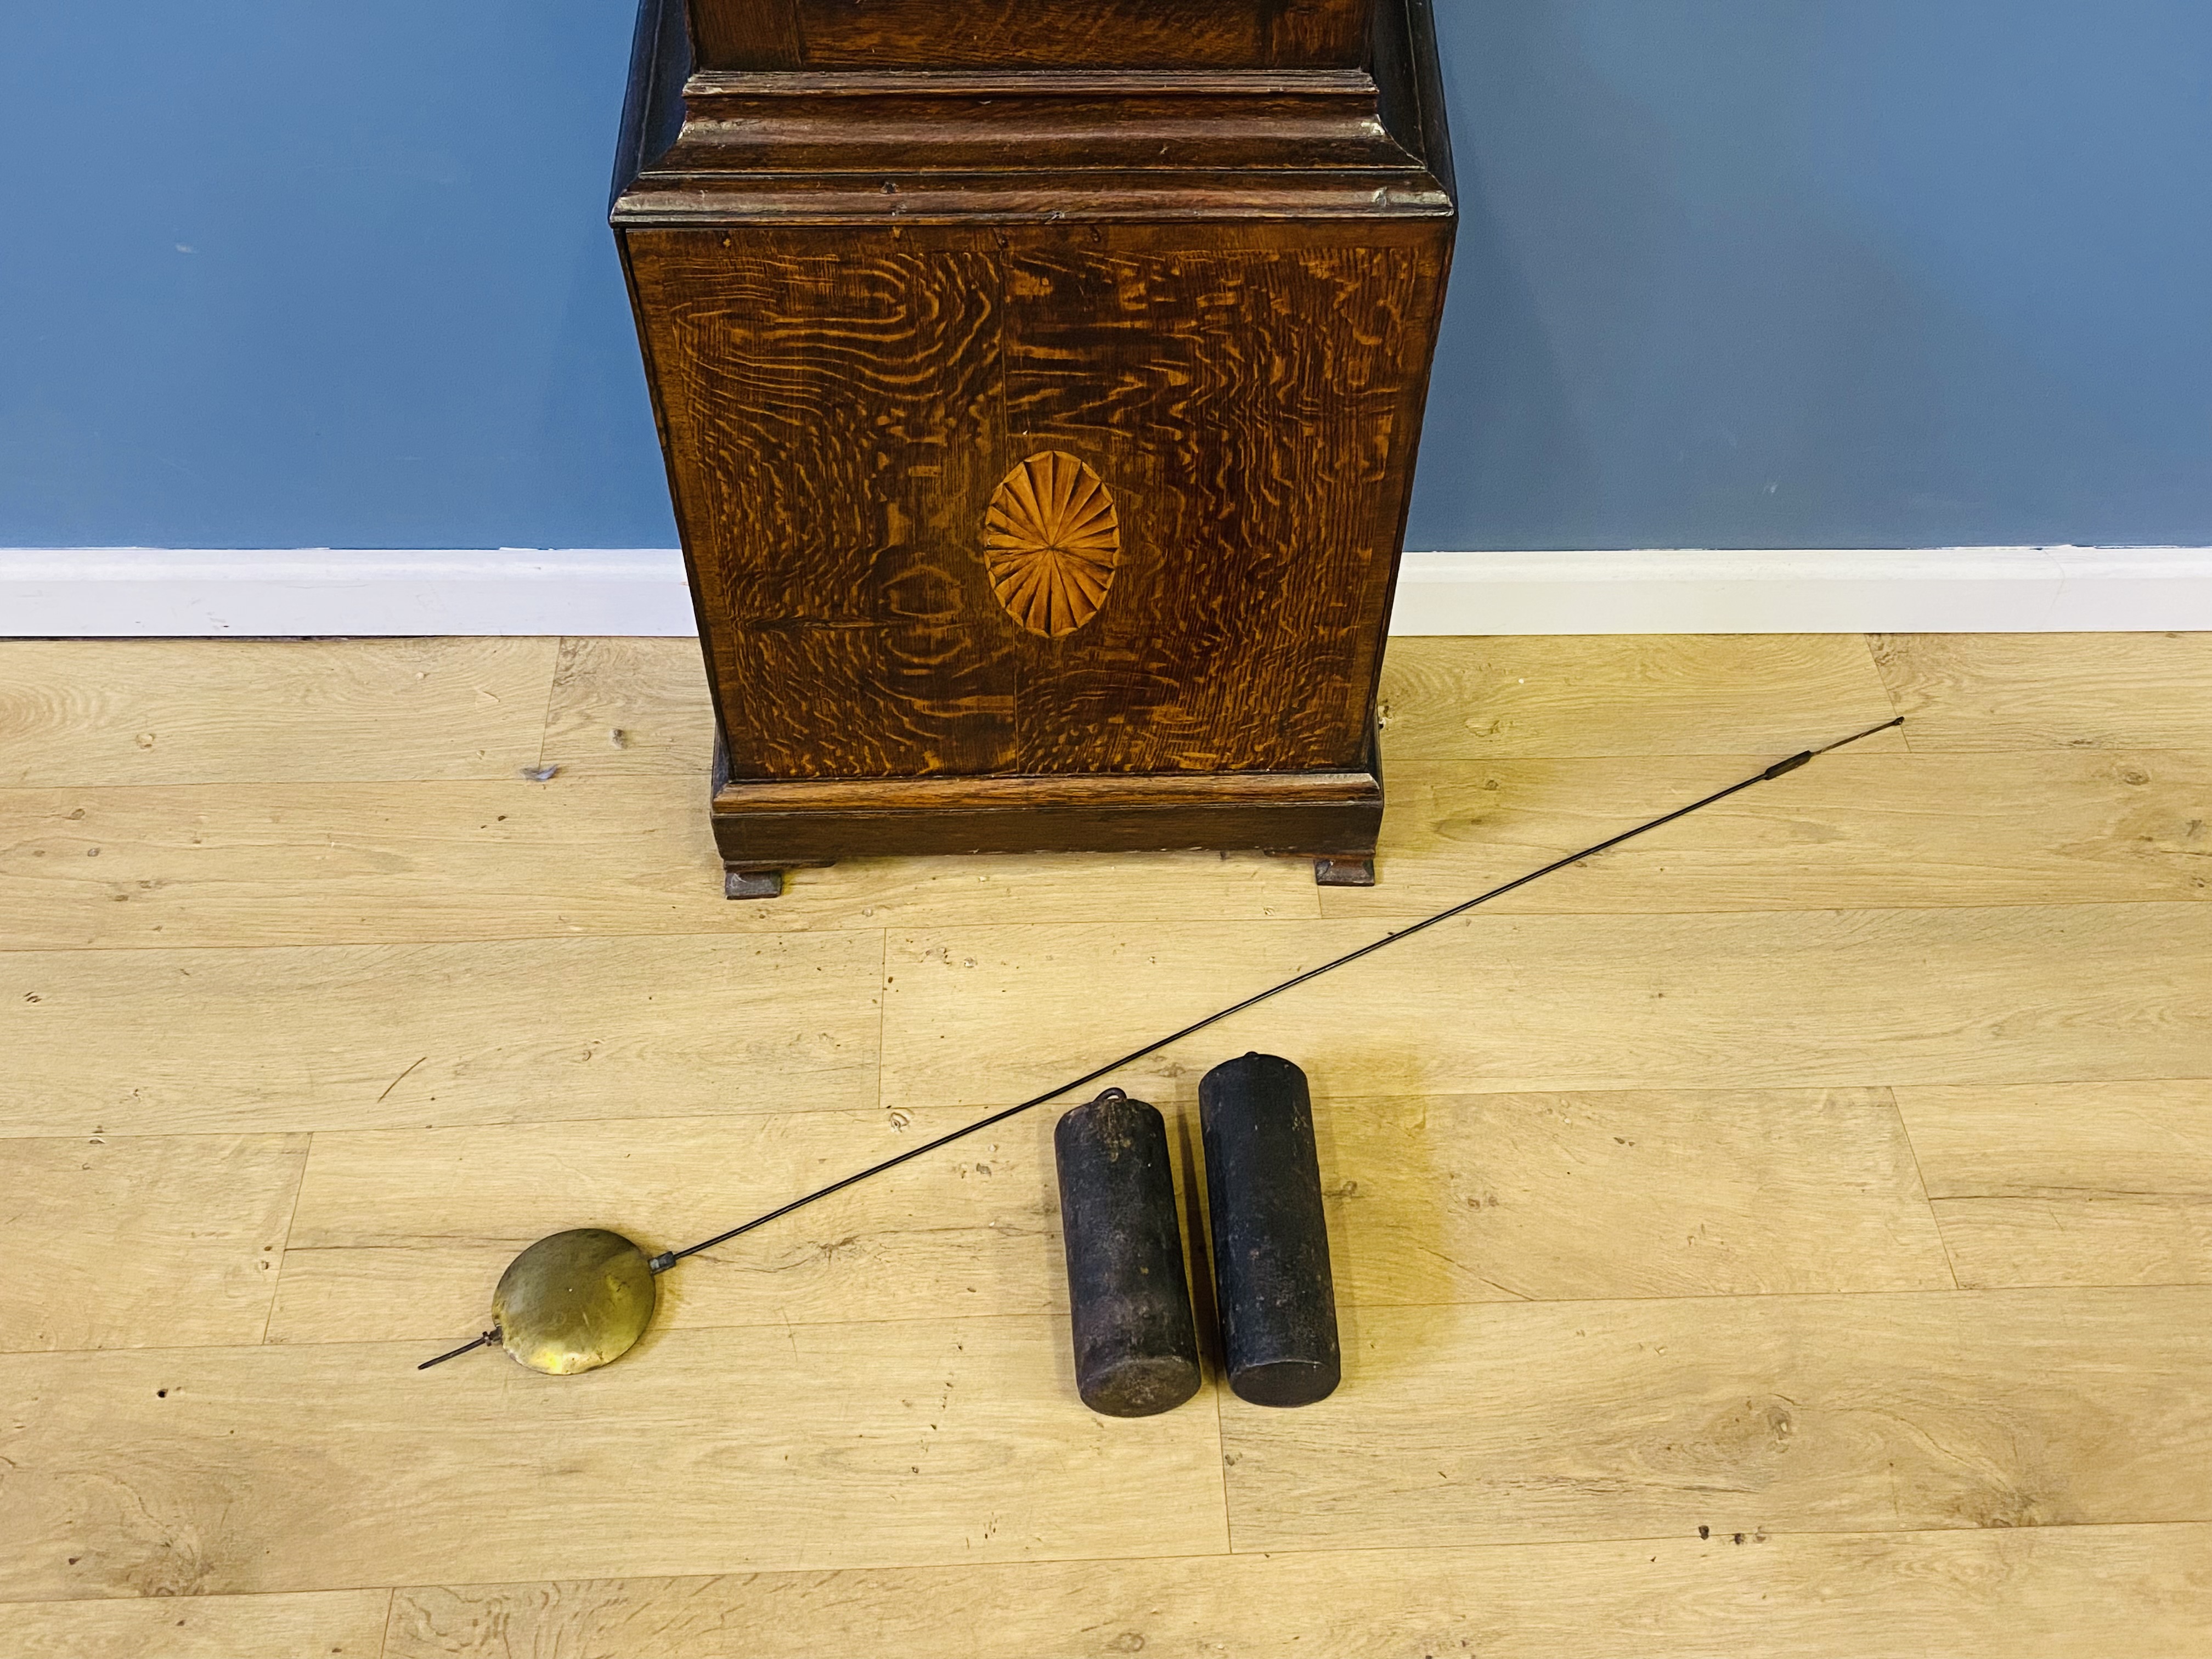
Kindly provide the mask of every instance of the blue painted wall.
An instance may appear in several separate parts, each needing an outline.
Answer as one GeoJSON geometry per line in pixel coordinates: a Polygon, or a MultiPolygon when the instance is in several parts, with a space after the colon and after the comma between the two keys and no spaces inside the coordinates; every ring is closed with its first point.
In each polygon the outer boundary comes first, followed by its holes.
{"type": "MultiPolygon", "coordinates": [[[[1411,537],[1415,547],[1885,545],[2040,542],[2212,544],[2212,0],[1439,0],[1466,217],[1411,537]]],[[[10,7],[0,22],[0,545],[665,546],[674,536],[602,204],[629,35],[629,0],[390,0],[347,8],[264,0],[10,7]]]]}

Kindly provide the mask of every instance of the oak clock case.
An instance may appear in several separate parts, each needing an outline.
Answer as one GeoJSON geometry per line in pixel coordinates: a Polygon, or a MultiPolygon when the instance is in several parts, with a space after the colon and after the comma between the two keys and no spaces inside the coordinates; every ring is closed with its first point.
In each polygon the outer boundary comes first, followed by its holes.
{"type": "Polygon", "coordinates": [[[1199,848],[1308,855],[1322,881],[1368,883],[1382,803],[1375,696],[1455,218],[1427,0],[645,0],[612,208],[688,564],[720,732],[711,817],[733,897],[775,894],[787,869],[869,854],[1199,848]]]}

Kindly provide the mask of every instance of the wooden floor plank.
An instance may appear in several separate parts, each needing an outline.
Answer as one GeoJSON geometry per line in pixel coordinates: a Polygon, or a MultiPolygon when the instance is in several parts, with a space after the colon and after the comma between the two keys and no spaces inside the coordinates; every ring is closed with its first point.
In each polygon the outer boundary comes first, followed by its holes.
{"type": "Polygon", "coordinates": [[[0,1357],[9,1502],[0,1505],[0,1600],[286,1592],[329,1586],[1204,1553],[1225,1547],[1217,1415],[1202,1402],[1149,1419],[1104,1419],[1076,1401],[1065,1328],[1037,1318],[651,1333],[629,1358],[583,1376],[544,1377],[494,1353],[418,1373],[418,1345],[326,1345],[0,1357]]]}
{"type": "Polygon", "coordinates": [[[2203,1474],[2212,1452],[2212,1290],[2189,1287],[1362,1309],[1346,1336],[1344,1385],[1331,1399],[1292,1413],[1223,1401],[1223,1431],[1234,1542],[1239,1551],[1540,1541],[1607,1536],[1978,1528],[2208,1519],[2212,1498],[2203,1474]]]}
{"type": "MultiPolygon", "coordinates": [[[[1146,1098],[1187,1098],[1208,1066],[1250,1048],[1284,1054],[1306,1067],[1323,1097],[1628,1089],[1863,1086],[2187,1074],[2212,1047],[2212,906],[2176,904],[1599,917],[1472,915],[1258,1008],[1115,1078],[1146,1098]]],[[[1076,1075],[1224,1005],[1377,937],[1375,924],[1332,921],[1188,927],[1029,926],[893,932],[887,945],[884,1104],[1005,1102],[1076,1075]]]]}
{"type": "MultiPolygon", "coordinates": [[[[1385,763],[1419,759],[1787,754],[1889,719],[1894,712],[1862,636],[1856,635],[1395,637],[1386,654],[1382,679],[1385,763]]],[[[1903,746],[1893,733],[1872,740],[1887,748],[1903,746]]]]}
{"type": "Polygon", "coordinates": [[[1758,1537],[1460,1549],[1401,1549],[1170,1560],[404,1589],[397,1597],[387,1659],[813,1659],[826,1654],[898,1654],[907,1659],[1113,1659],[1139,1652],[1255,1659],[1310,1652],[1342,1659],[1430,1659],[1469,1652],[1491,1659],[1927,1659],[1987,1653],[2011,1659],[2107,1659],[2118,1630],[2130,1659],[2197,1659],[2212,1619],[2212,1527],[2177,1526],[1794,1537],[1758,1537]]]}
{"type": "Polygon", "coordinates": [[[269,1319],[288,1224],[308,1146],[305,1135],[262,1134],[139,1138],[92,1136],[9,1141],[0,1160],[0,1247],[9,1267],[0,1276],[0,1352],[242,1344],[260,1340],[269,1319]]]}
{"type": "Polygon", "coordinates": [[[835,1652],[1273,1655],[2045,1659],[2199,1659],[2212,1619],[2212,636],[1397,641],[1384,674],[1389,811],[1378,888],[1318,891],[1296,864],[1203,857],[868,860],[799,874],[777,903],[723,902],[702,799],[712,728],[693,640],[0,644],[0,1247],[1,1654],[667,1658],[835,1652]],[[1193,1249],[1204,1252],[1196,1079],[1246,1048],[1289,1054],[1310,1071],[1348,1367],[1335,1395],[1299,1413],[1250,1408],[1220,1389],[1151,1421],[1101,1420],[1074,1398],[1048,1108],[895,1170],[661,1278],[662,1316],[636,1354],[587,1377],[543,1379],[490,1354],[419,1374],[415,1363],[482,1328],[499,1270],[545,1231],[594,1223],[678,1246],[1048,1085],[1331,954],[1897,708],[1909,724],[1206,1033],[1115,1079],[1168,1114],[1193,1249]]]}
{"type": "MultiPolygon", "coordinates": [[[[1889,718],[1893,709],[1861,635],[1402,637],[1391,641],[1383,671],[1384,758],[1686,755],[1794,750],[1834,726],[1838,734],[1889,718]]],[[[700,771],[714,742],[712,714],[698,642],[691,639],[574,638],[563,641],[547,732],[545,759],[586,774],[700,771]]]]}
{"type": "Polygon", "coordinates": [[[861,932],[726,939],[604,938],[464,945],[0,953],[0,1042],[12,1060],[0,1083],[0,1135],[289,1131],[853,1107],[874,1102],[881,939],[861,932]]]}
{"type": "Polygon", "coordinates": [[[714,722],[700,643],[694,638],[569,637],[562,640],[548,714],[543,759],[572,777],[661,774],[705,779],[714,747],[714,722]]]}
{"type": "Polygon", "coordinates": [[[161,1597],[0,1604],[0,1650],[14,1659],[379,1659],[393,1595],[385,1589],[272,1595],[161,1597]]]}
{"type": "MultiPolygon", "coordinates": [[[[736,1118],[634,1120],[319,1135],[301,1194],[270,1336],[278,1341],[461,1339],[483,1324],[492,1286],[514,1254],[545,1233],[575,1225],[609,1226],[653,1250],[683,1247],[966,1121],[971,1115],[943,1108],[909,1113],[819,1112],[736,1118]]],[[[656,1319],[670,1328],[1053,1312],[1066,1303],[1048,1113],[1037,1113],[952,1146],[686,1264],[659,1280],[665,1303],[656,1319]]]]}
{"type": "MultiPolygon", "coordinates": [[[[1948,1287],[1953,1282],[1893,1108],[1881,1090],[1760,1093],[1478,1097],[1323,1102],[1317,1115],[1338,1296],[1358,1304],[1948,1287]]],[[[482,1325],[490,1289],[512,1256],[538,1237],[568,1225],[607,1225],[653,1250],[684,1245],[971,1119],[971,1110],[942,1108],[887,1115],[880,1111],[319,1134],[297,1207],[270,1334],[273,1341],[454,1340],[482,1325]]],[[[1058,1109],[1048,1108],[913,1163],[691,1262],[661,1281],[671,1328],[1053,1312],[1066,1304],[1051,1130],[1058,1109]]],[[[1171,1144],[1181,1149],[1186,1211],[1195,1237],[1203,1170],[1192,1103],[1170,1102],[1171,1144]]]]}
{"type": "MultiPolygon", "coordinates": [[[[1652,911],[2115,902],[2212,899],[2212,753],[2010,752],[1984,757],[1964,769],[1951,757],[1851,753],[1823,759],[1498,901],[1497,908],[1524,913],[1617,914],[1652,911]]],[[[1322,913],[1331,916],[1426,915],[1757,773],[1763,757],[1406,763],[1392,768],[1377,886],[1325,890],[1322,913]]]]}
{"type": "Polygon", "coordinates": [[[6,942],[17,948],[258,945],[520,939],[607,933],[767,933],[957,920],[1022,920],[1042,912],[1072,919],[1316,916],[1320,907],[1310,864],[1256,854],[1155,854],[1108,859],[1074,854],[854,860],[793,874],[784,897],[762,902],[728,902],[708,825],[702,779],[641,775],[592,781],[0,791],[0,914],[10,917],[6,942]]]}
{"type": "Polygon", "coordinates": [[[2212,1194],[2051,1197],[2033,1200],[1965,1197],[1940,1200],[1933,1206],[1961,1285],[1968,1286],[2212,1284],[2212,1194]]]}
{"type": "Polygon", "coordinates": [[[1883,679],[1907,721],[1907,742],[1915,751],[1961,753],[2055,747],[2212,750],[2212,632],[2185,633],[1876,635],[1872,643],[1883,679]]]}
{"type": "Polygon", "coordinates": [[[1950,1288],[1954,1283],[1901,1127],[1886,1090],[1488,1095],[1317,1102],[1316,1112],[1339,1297],[1363,1306],[1474,1301],[1950,1288]]]}
{"type": "Polygon", "coordinates": [[[1972,1286],[2212,1283],[2212,1079],[2146,1082],[1910,1089],[1899,1095],[1960,1283],[1972,1286]]]}
{"type": "Polygon", "coordinates": [[[538,762],[558,641],[548,637],[309,641],[221,640],[0,641],[0,785],[21,787],[510,777],[538,762]]]}

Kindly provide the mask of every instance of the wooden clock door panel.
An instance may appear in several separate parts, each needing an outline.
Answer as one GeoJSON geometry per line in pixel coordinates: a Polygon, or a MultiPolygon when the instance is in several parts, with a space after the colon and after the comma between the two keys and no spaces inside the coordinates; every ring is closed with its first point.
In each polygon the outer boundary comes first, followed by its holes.
{"type": "Polygon", "coordinates": [[[689,546],[733,777],[872,777],[1006,772],[1017,759],[1013,632],[993,598],[981,556],[981,505],[1000,477],[1000,283],[997,258],[963,235],[927,250],[882,239],[864,250],[831,232],[747,233],[736,245],[719,232],[670,230],[632,237],[629,252],[635,292],[661,345],[661,403],[673,485],[689,546]]]}
{"type": "Polygon", "coordinates": [[[732,778],[1316,770],[1358,765],[1408,472],[1398,453],[1416,431],[1426,339],[1416,322],[1434,302],[1438,262],[1413,247],[1326,242],[1297,248],[1181,246],[1158,234],[1091,226],[975,233],[849,234],[670,231],[633,235],[629,252],[640,302],[675,366],[660,365],[666,437],[719,684],[749,688],[743,705],[723,707],[732,778]],[[1072,457],[1103,484],[1118,532],[1117,559],[1095,612],[1057,638],[1026,628],[994,594],[985,544],[990,503],[1010,472],[1046,456],[1072,457]]]}
{"type": "Polygon", "coordinates": [[[1124,560],[1112,601],[1066,653],[1021,645],[1017,724],[1024,770],[1292,771],[1355,767],[1365,757],[1367,712],[1410,475],[1390,462],[1417,429],[1426,349],[1420,331],[1404,326],[1439,278],[1413,249],[1347,245],[1266,248],[1180,247],[1157,234],[1115,238],[1082,229],[1015,236],[1007,263],[1003,369],[1010,447],[1068,450],[1092,459],[1122,502],[1124,560]]]}

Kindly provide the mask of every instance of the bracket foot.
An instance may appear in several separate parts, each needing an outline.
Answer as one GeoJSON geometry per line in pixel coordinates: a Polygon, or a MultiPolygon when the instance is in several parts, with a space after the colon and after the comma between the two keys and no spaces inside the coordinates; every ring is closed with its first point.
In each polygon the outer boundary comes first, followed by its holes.
{"type": "Polygon", "coordinates": [[[1314,860],[1315,880],[1317,885],[1344,887],[1373,887],[1376,881],[1374,856],[1370,854],[1338,856],[1326,855],[1316,857],[1314,860]]]}

